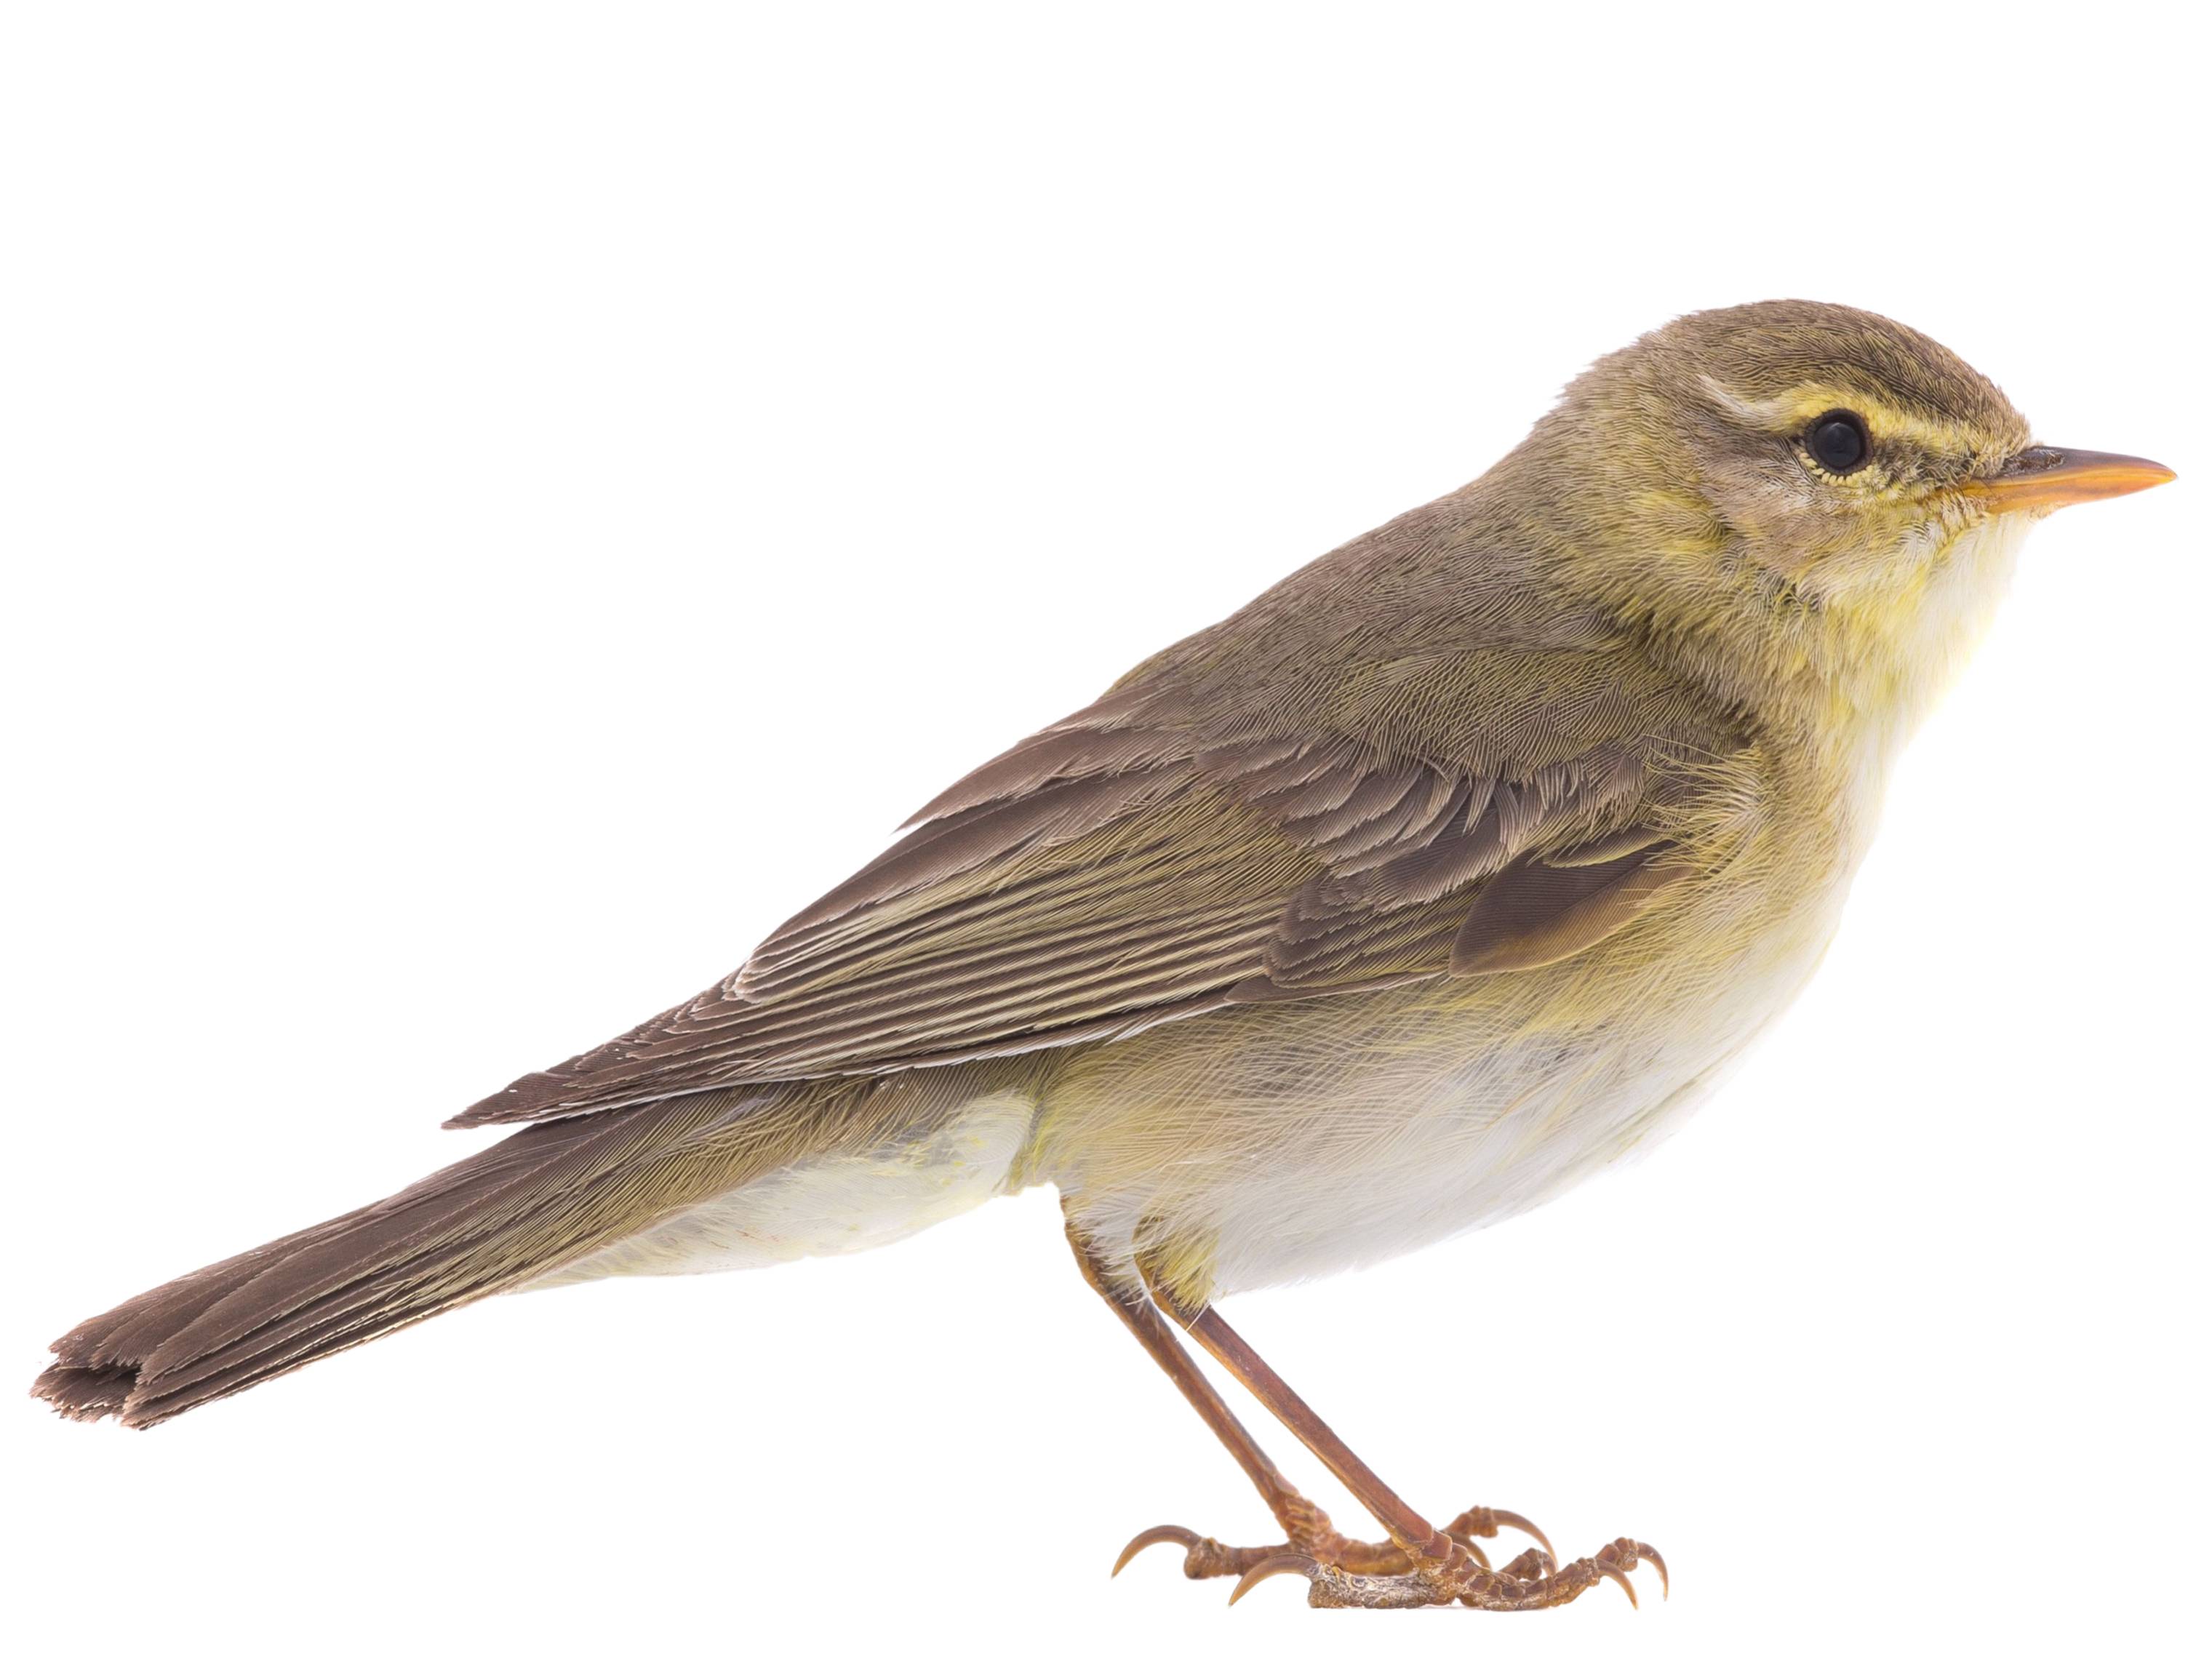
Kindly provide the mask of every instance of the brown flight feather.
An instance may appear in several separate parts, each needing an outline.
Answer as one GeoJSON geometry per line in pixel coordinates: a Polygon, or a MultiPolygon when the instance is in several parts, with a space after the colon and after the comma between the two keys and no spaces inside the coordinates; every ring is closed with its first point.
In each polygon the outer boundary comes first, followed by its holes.
{"type": "Polygon", "coordinates": [[[118,1416],[140,1428],[424,1317],[518,1285],[720,1191],[793,1152],[793,1134],[812,1132],[763,1097],[722,1091],[626,1112],[533,1126],[386,1199],[174,1280],[83,1323],[55,1345],[56,1358],[33,1390],[71,1417],[118,1416]]]}

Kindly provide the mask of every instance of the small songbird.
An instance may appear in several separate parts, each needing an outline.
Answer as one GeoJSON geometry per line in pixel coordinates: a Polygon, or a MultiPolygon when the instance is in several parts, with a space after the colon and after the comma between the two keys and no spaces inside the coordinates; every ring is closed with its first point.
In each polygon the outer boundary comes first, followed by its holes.
{"type": "Polygon", "coordinates": [[[1520,1515],[1478,1506],[1437,1528],[1382,1482],[1220,1318],[1220,1297],[1376,1261],[1539,1204],[1674,1126],[1814,971],[1871,836],[1891,763],[1990,622],[2029,525],[2060,506],[2144,489],[2174,475],[2147,459],[2041,447],[1999,390],[1937,343],[1881,316],[1790,301],[1687,315],[1595,364],[1516,449],[1476,481],[1330,553],[952,786],[878,859],[779,928],[731,978],[596,1049],[515,1083],[451,1121],[528,1127],[396,1194],[140,1295],[64,1336],[33,1390],[67,1415],[145,1427],[410,1322],[494,1293],[620,1275],[750,1267],[888,1243],[1000,1194],[1053,1183],[1082,1273],[1226,1445],[1273,1511],[1282,1540],[1237,1548],[1176,1526],[1141,1532],[1124,1553],[1172,1541],[1192,1577],[1302,1572],[1314,1605],[1553,1607],[1661,1556],[1626,1537],[1564,1565],[1520,1515]],[[1368,1509],[1386,1538],[1354,1542],[1289,1484],[1193,1363],[1179,1331],[1217,1357],[1368,1509]],[[1537,1546],[1494,1567],[1477,1540],[1524,1529],[1537,1546]]]}

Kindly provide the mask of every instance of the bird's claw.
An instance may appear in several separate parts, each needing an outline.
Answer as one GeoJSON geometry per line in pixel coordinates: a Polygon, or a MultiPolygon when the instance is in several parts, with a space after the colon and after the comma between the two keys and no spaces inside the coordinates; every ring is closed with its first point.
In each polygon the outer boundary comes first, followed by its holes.
{"type": "Polygon", "coordinates": [[[1131,1560],[1146,1549],[1158,1543],[1170,1542],[1183,1546],[1187,1553],[1204,1541],[1199,1534],[1187,1528],[1166,1523],[1147,1528],[1135,1535],[1127,1543],[1114,1564],[1109,1577],[1116,1577],[1131,1560]]]}
{"type": "Polygon", "coordinates": [[[1605,1561],[1597,1561],[1595,1565],[1598,1571],[1619,1584],[1630,1601],[1632,1608],[1641,1607],[1633,1586],[1624,1571],[1617,1566],[1605,1561]]]}
{"type": "Polygon", "coordinates": [[[1501,1528],[1511,1528],[1534,1539],[1549,1558],[1556,1556],[1548,1537],[1534,1523],[1516,1512],[1479,1505],[1464,1511],[1442,1528],[1447,1536],[1481,1555],[1474,1540],[1496,1538],[1501,1528]]]}
{"type": "Polygon", "coordinates": [[[1110,1576],[1117,1576],[1138,1554],[1155,1545],[1165,1543],[1180,1547],[1183,1552],[1182,1571],[1187,1577],[1200,1579],[1241,1574],[1258,1562],[1283,1552],[1285,1545],[1234,1547],[1179,1525],[1165,1524],[1147,1528],[1132,1538],[1119,1554],[1110,1576]]]}
{"type": "Polygon", "coordinates": [[[1652,1547],[1623,1536],[1605,1546],[1593,1555],[1559,1567],[1547,1550],[1530,1549],[1508,1565],[1504,1571],[1468,1583],[1458,1598],[1468,1606],[1491,1610],[1528,1610],[1564,1605],[1605,1578],[1618,1583],[1635,1607],[1641,1604],[1629,1576],[1639,1561],[1650,1561],[1660,1577],[1664,1600],[1671,1589],[1664,1558],[1652,1547]]]}
{"type": "Polygon", "coordinates": [[[1192,1578],[1236,1576],[1229,1602],[1232,1605],[1268,1578],[1296,1573],[1309,1581],[1308,1604],[1316,1607],[1406,1607],[1457,1602],[1486,1611],[1528,1610],[1564,1605],[1607,1578],[1617,1583],[1634,1607],[1641,1603],[1630,1576],[1639,1562],[1650,1562],[1659,1577],[1663,1596],[1671,1591],[1667,1565],[1657,1549],[1631,1538],[1618,1538],[1592,1554],[1561,1566],[1544,1531],[1516,1512],[1484,1507],[1467,1510],[1442,1529],[1452,1547],[1441,1558],[1407,1543],[1367,1544],[1342,1538],[1318,1510],[1285,1516],[1293,1535],[1285,1544],[1233,1547],[1178,1525],[1155,1526],[1129,1540],[1113,1566],[1116,1575],[1138,1554],[1157,1544],[1173,1544],[1183,1550],[1183,1573],[1192,1578]],[[1537,1540],[1500,1569],[1493,1568],[1476,1540],[1494,1537],[1509,1527],[1537,1540]]]}
{"type": "MultiPolygon", "coordinates": [[[[1418,1565],[1406,1550],[1391,1542],[1373,1543],[1345,1538],[1334,1530],[1325,1513],[1302,1500],[1298,1508],[1281,1516],[1288,1537],[1275,1545],[1232,1547],[1177,1524],[1155,1526],[1136,1534],[1122,1549],[1111,1571],[1116,1577],[1138,1554],[1157,1544],[1172,1543],[1184,1550],[1184,1575],[1194,1579],[1243,1575],[1261,1562],[1289,1553],[1360,1577],[1403,1577],[1418,1565]]],[[[1468,1553],[1486,1571],[1492,1564],[1476,1540],[1497,1538],[1501,1528],[1514,1528],[1537,1540],[1547,1553],[1552,1547],[1540,1528],[1515,1511],[1478,1506],[1464,1511],[1443,1529],[1446,1536],[1468,1553]]]]}
{"type": "Polygon", "coordinates": [[[1637,1592],[1628,1576],[1640,1559],[1650,1562],[1660,1577],[1663,1601],[1670,1596],[1670,1584],[1664,1558],[1652,1547],[1624,1536],[1603,1547],[1593,1556],[1577,1565],[1593,1568],[1596,1573],[1618,1583],[1630,1601],[1632,1607],[1641,1607],[1637,1592]]]}
{"type": "Polygon", "coordinates": [[[1298,1552],[1283,1552],[1267,1557],[1252,1566],[1243,1574],[1231,1593],[1228,1604],[1233,1605],[1253,1588],[1267,1578],[1283,1574],[1297,1573],[1310,1579],[1319,1570],[1321,1565],[1311,1557],[1298,1552]]]}
{"type": "Polygon", "coordinates": [[[1661,1553],[1650,1545],[1623,1537],[1607,1546],[1598,1553],[1598,1559],[1604,1561],[1613,1558],[1616,1552],[1626,1567],[1632,1569],[1635,1560],[1639,1559],[1651,1563],[1662,1583],[1662,1601],[1670,1598],[1670,1580],[1667,1565],[1661,1553]]]}
{"type": "Polygon", "coordinates": [[[1560,1566],[1547,1549],[1532,1546],[1500,1570],[1492,1570],[1465,1546],[1456,1546],[1444,1560],[1422,1557],[1413,1571],[1383,1574],[1358,1573],[1300,1551],[1280,1552],[1255,1563],[1243,1574],[1230,1597],[1232,1604],[1267,1578],[1295,1573],[1309,1580],[1308,1604],[1317,1607],[1407,1607],[1459,1602],[1468,1607],[1487,1611],[1525,1611],[1565,1605],[1605,1579],[1618,1583],[1634,1607],[1641,1604],[1630,1575],[1640,1561],[1649,1561],[1659,1574],[1663,1596],[1670,1589],[1665,1561],[1656,1548],[1623,1537],[1586,1557],[1560,1566]]]}

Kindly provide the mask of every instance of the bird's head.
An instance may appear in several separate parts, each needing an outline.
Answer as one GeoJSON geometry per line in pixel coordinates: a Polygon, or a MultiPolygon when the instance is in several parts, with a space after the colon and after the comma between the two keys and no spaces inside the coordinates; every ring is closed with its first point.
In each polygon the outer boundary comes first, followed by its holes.
{"type": "Polygon", "coordinates": [[[1754,707],[1780,697],[1823,720],[1849,707],[1908,724],[1971,647],[2002,591],[2024,528],[2061,506],[2142,489],[2174,477],[2165,466],[2131,457],[2045,447],[1996,386],[1936,341],[1884,318],[1836,305],[1777,301],[1684,316],[1598,362],[1575,383],[1509,467],[1508,495],[1556,537],[1566,579],[1657,635],[1678,640],[1754,707]]]}

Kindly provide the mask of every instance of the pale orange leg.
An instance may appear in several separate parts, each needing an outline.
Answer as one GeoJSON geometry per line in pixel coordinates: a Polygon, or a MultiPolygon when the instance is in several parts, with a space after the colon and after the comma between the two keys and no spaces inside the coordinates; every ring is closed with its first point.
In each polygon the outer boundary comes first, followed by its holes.
{"type": "MultiPolygon", "coordinates": [[[[1151,1528],[1132,1539],[1113,1566],[1115,1575],[1139,1552],[1157,1543],[1173,1543],[1184,1548],[1184,1572],[1192,1578],[1246,1574],[1292,1555],[1361,1575],[1401,1575],[1413,1571],[1413,1562],[1398,1545],[1348,1540],[1334,1530],[1327,1514],[1291,1485],[1198,1368],[1152,1298],[1111,1284],[1073,1223],[1067,1234],[1084,1276],[1152,1356],[1250,1479],[1285,1534],[1286,1544],[1233,1547],[1178,1525],[1151,1528]]],[[[1512,1512],[1477,1506],[1449,1522],[1443,1532],[1486,1569],[1488,1564],[1475,1540],[1497,1537],[1500,1526],[1512,1526],[1539,1540],[1545,1561],[1550,1560],[1548,1541],[1534,1524],[1512,1512]]]]}

